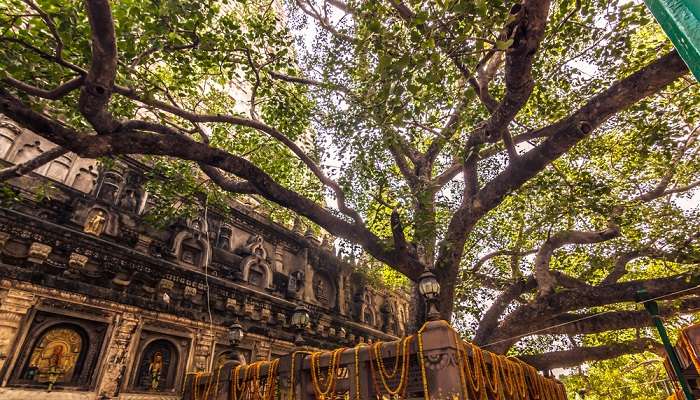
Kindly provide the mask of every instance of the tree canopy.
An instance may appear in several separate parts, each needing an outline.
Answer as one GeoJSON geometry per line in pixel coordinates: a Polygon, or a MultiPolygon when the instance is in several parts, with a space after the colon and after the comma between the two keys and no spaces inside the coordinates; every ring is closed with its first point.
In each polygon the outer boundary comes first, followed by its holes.
{"type": "MultiPolygon", "coordinates": [[[[95,158],[131,154],[152,156],[156,167],[182,185],[175,192],[193,193],[201,170],[215,195],[246,194],[301,216],[413,281],[427,268],[434,271],[441,285],[440,310],[489,351],[549,352],[527,358],[540,368],[565,367],[659,347],[648,335],[649,320],[634,298],[640,288],[661,301],[663,314],[669,318],[698,309],[699,255],[697,188],[700,184],[698,149],[700,88],[641,2],[587,0],[502,2],[493,0],[383,1],[336,0],[134,1],[2,0],[0,113],[79,156],[95,158]]],[[[166,187],[154,187],[163,197],[174,191],[166,187]]],[[[49,155],[20,170],[51,160],[49,155]]]]}

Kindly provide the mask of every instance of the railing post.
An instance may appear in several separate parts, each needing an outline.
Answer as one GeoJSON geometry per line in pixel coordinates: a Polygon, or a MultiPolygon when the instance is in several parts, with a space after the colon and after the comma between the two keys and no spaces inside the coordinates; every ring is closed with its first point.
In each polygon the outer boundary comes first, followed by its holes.
{"type": "Polygon", "coordinates": [[[446,321],[431,321],[426,323],[417,336],[418,353],[418,359],[424,384],[424,390],[426,394],[425,400],[452,400],[456,399],[469,400],[463,390],[458,353],[458,348],[455,342],[456,334],[446,321]]]}

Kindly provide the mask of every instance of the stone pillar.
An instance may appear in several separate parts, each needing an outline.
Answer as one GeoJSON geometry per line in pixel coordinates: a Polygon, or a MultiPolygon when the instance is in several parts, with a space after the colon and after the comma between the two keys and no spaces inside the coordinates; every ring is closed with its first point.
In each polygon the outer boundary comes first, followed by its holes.
{"type": "Polygon", "coordinates": [[[280,242],[275,245],[274,258],[274,268],[276,272],[278,272],[283,273],[285,268],[284,267],[283,259],[284,251],[283,247],[282,242],[280,242]]]}
{"type": "Polygon", "coordinates": [[[314,303],[315,298],[313,292],[313,277],[314,271],[308,261],[308,249],[304,249],[304,255],[303,260],[305,268],[304,269],[304,283],[303,300],[308,303],[314,303]]]}
{"type": "Polygon", "coordinates": [[[23,318],[35,302],[35,296],[30,293],[13,289],[0,291],[0,371],[7,360],[8,353],[16,344],[17,335],[23,318]]]}
{"type": "Polygon", "coordinates": [[[256,343],[255,352],[254,356],[256,361],[264,361],[269,359],[271,355],[271,343],[266,340],[261,340],[256,343]]]}
{"type": "Polygon", "coordinates": [[[215,337],[212,331],[200,331],[197,335],[195,341],[195,351],[193,363],[194,371],[197,372],[202,372],[207,371],[211,363],[209,357],[213,355],[214,349],[215,337]]]}
{"type": "Polygon", "coordinates": [[[139,322],[139,317],[132,313],[124,313],[118,317],[115,323],[114,330],[104,358],[107,364],[103,375],[98,386],[98,394],[103,394],[111,397],[116,396],[123,380],[125,379],[127,359],[131,346],[135,344],[135,332],[139,322]]]}
{"type": "Polygon", "coordinates": [[[346,287],[347,276],[341,273],[338,277],[338,287],[336,299],[338,306],[338,310],[340,314],[345,316],[349,315],[348,310],[348,306],[349,306],[346,302],[346,295],[345,291],[348,290],[346,287]]]}

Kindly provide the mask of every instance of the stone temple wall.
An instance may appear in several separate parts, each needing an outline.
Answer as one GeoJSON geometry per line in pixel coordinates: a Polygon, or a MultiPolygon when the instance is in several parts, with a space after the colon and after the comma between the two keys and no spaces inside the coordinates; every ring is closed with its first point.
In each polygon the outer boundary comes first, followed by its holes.
{"type": "MultiPolygon", "coordinates": [[[[271,222],[243,205],[235,205],[226,215],[210,209],[190,219],[176,221],[163,229],[155,229],[144,221],[154,199],[143,187],[148,167],[134,159],[120,159],[107,169],[90,160],[67,154],[29,175],[11,180],[5,189],[0,210],[0,399],[178,399],[181,395],[186,374],[210,370],[230,357],[231,349],[227,339],[228,325],[240,322],[247,333],[240,347],[248,362],[281,356],[293,350],[294,331],[289,321],[295,307],[301,303],[311,310],[311,323],[303,337],[311,347],[326,348],[352,345],[360,341],[388,340],[404,334],[408,316],[408,294],[371,288],[356,267],[338,258],[328,240],[322,240],[296,226],[290,229],[271,222]]],[[[0,120],[0,165],[23,162],[53,147],[49,142],[4,120],[0,120]]]]}

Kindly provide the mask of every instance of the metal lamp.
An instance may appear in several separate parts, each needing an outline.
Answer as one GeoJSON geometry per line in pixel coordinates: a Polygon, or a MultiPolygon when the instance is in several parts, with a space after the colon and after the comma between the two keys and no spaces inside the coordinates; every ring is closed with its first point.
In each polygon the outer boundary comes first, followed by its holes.
{"type": "Polygon", "coordinates": [[[228,336],[229,341],[232,347],[235,348],[240,344],[245,334],[242,325],[236,321],[229,327],[228,336]]]}
{"type": "Polygon", "coordinates": [[[432,321],[436,320],[440,318],[440,313],[437,307],[437,300],[440,294],[440,285],[434,273],[427,269],[420,275],[418,282],[418,288],[421,295],[426,299],[427,307],[427,320],[432,321]]]}
{"type": "Polygon", "coordinates": [[[310,317],[308,309],[302,305],[298,305],[294,310],[291,320],[291,324],[296,330],[295,345],[299,346],[303,345],[304,341],[302,333],[306,328],[310,321],[310,317]]]}

